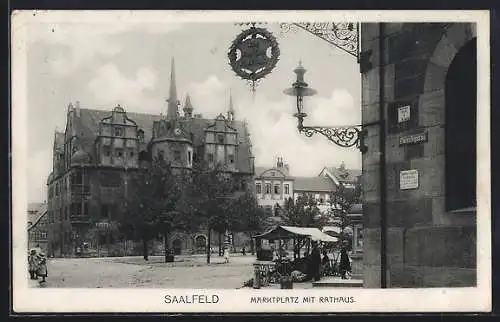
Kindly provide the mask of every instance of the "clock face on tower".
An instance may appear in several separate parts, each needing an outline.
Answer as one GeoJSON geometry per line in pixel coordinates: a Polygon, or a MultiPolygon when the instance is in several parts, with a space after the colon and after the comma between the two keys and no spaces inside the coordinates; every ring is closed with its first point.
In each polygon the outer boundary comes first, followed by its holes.
{"type": "Polygon", "coordinates": [[[174,131],[174,132],[176,135],[180,135],[181,134],[181,130],[178,128],[177,127],[174,131]]]}

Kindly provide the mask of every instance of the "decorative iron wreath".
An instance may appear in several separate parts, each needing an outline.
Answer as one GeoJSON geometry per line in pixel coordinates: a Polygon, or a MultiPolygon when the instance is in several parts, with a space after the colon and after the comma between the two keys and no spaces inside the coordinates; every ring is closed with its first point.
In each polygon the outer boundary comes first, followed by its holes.
{"type": "Polygon", "coordinates": [[[261,28],[252,27],[244,31],[238,35],[231,45],[228,53],[229,63],[233,70],[237,75],[243,79],[248,80],[254,82],[267,76],[275,67],[279,59],[280,51],[276,39],[270,32],[265,29],[261,28]],[[265,65],[263,69],[257,72],[253,73],[248,73],[239,68],[237,58],[237,51],[240,47],[245,39],[249,36],[257,36],[257,34],[265,38],[270,44],[271,52],[271,56],[267,65],[265,65]]]}

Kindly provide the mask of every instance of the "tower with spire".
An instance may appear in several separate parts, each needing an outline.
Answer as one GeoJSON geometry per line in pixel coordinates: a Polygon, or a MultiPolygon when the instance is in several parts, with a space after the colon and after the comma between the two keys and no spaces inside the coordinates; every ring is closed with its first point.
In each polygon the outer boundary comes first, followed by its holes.
{"type": "Polygon", "coordinates": [[[167,100],[167,117],[166,115],[167,120],[176,120],[178,117],[178,108],[180,104],[180,103],[177,97],[176,81],[175,72],[175,64],[174,57],[172,57],[171,64],[171,76],[169,93],[169,97],[167,100]]]}
{"type": "Polygon", "coordinates": [[[190,97],[189,92],[186,96],[184,107],[183,110],[185,119],[186,118],[192,118],[193,112],[193,106],[192,106],[190,97]]]}
{"type": "Polygon", "coordinates": [[[227,115],[228,120],[231,122],[233,122],[235,118],[235,112],[233,104],[232,93],[231,89],[230,91],[229,96],[229,109],[227,115]]]}

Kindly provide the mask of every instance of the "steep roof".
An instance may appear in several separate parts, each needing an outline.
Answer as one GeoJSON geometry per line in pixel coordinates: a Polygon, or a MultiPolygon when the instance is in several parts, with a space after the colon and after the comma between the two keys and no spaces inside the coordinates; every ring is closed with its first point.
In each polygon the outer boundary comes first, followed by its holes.
{"type": "Polygon", "coordinates": [[[319,177],[294,177],[294,191],[322,192],[328,192],[335,191],[336,187],[333,181],[329,178],[323,177],[317,176],[319,177]]]}
{"type": "Polygon", "coordinates": [[[289,171],[284,167],[280,168],[271,166],[256,166],[254,175],[255,177],[259,177],[262,176],[263,173],[267,171],[280,171],[287,177],[289,177],[289,171]]]}
{"type": "MultiPolygon", "coordinates": [[[[79,137],[78,141],[82,146],[83,150],[95,158],[94,143],[99,131],[99,125],[101,120],[112,115],[112,111],[100,110],[84,108],[80,108],[79,113],[76,114],[74,120],[74,126],[79,137]]],[[[239,172],[252,173],[251,146],[245,122],[236,120],[231,122],[231,126],[237,130],[239,143],[237,162],[237,168],[239,172]]],[[[180,119],[184,129],[193,133],[193,146],[198,147],[204,144],[205,130],[209,125],[213,124],[214,119],[192,118],[189,119],[180,119]]],[[[148,114],[142,113],[126,112],[126,116],[131,120],[135,122],[138,128],[144,130],[144,141],[149,142],[152,137],[153,123],[162,119],[161,115],[148,114]]]]}
{"type": "Polygon", "coordinates": [[[28,211],[30,210],[34,210],[34,212],[28,212],[28,223],[31,223],[31,225],[28,225],[28,230],[35,226],[40,220],[43,216],[47,214],[47,204],[45,203],[36,203],[37,207],[37,208],[29,208],[35,206],[35,204],[28,204],[28,211]]]}
{"type": "Polygon", "coordinates": [[[335,167],[326,167],[327,171],[332,175],[340,182],[355,182],[359,179],[357,178],[362,175],[362,170],[356,169],[351,169],[335,167]]]}

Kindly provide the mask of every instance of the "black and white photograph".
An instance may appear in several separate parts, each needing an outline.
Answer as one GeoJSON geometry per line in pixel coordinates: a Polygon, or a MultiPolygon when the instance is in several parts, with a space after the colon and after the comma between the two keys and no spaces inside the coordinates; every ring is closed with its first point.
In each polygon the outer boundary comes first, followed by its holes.
{"type": "Polygon", "coordinates": [[[191,11],[15,11],[12,15],[12,265],[14,309],[21,311],[67,312],[190,311],[234,312],[337,311],[487,311],[491,309],[490,119],[489,16],[487,11],[344,12],[340,11],[283,12],[191,11]]]}

